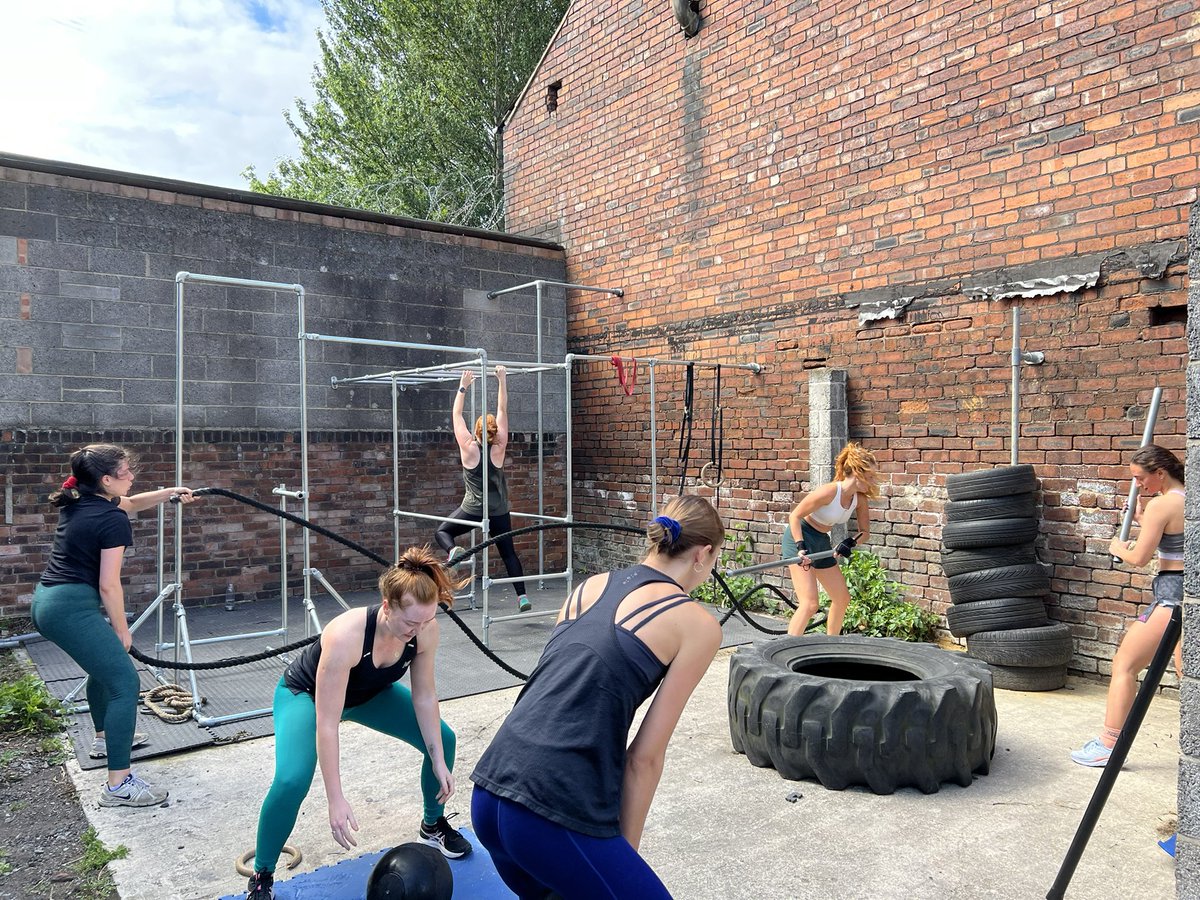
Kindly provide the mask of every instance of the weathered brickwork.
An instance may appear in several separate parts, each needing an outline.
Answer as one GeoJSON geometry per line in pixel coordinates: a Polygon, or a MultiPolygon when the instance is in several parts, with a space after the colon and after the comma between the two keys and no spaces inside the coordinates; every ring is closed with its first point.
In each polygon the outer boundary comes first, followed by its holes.
{"type": "MultiPolygon", "coordinates": [[[[1042,486],[1041,560],[1053,566],[1052,616],[1071,623],[1077,637],[1076,672],[1107,673],[1116,641],[1146,594],[1147,577],[1113,568],[1105,551],[1129,484],[1125,462],[1140,438],[1152,388],[1165,388],[1156,439],[1177,452],[1184,450],[1188,211],[1200,184],[1200,63],[1195,46],[1200,16],[1193,2],[1100,2],[704,3],[700,35],[685,40],[665,4],[576,0],[506,129],[510,229],[563,243],[569,280],[625,289],[624,299],[581,294],[568,305],[569,346],[577,352],[761,362],[764,375],[725,374],[725,511],[757,537],[762,554],[777,552],[779,529],[796,492],[808,486],[807,371],[820,366],[846,370],[852,436],[876,451],[888,479],[870,542],[913,595],[941,613],[949,600],[938,560],[946,475],[1009,461],[1011,304],[1021,304],[1023,349],[1045,352],[1045,364],[1022,369],[1020,461],[1035,464],[1042,486]],[[547,89],[558,81],[557,108],[546,109],[547,89]]],[[[644,378],[631,402],[599,365],[575,387],[576,459],[579,515],[632,521],[649,503],[648,418],[644,378]]],[[[658,370],[661,490],[675,491],[683,373],[658,370]]],[[[712,372],[698,371],[692,461],[708,461],[712,372]]]]}

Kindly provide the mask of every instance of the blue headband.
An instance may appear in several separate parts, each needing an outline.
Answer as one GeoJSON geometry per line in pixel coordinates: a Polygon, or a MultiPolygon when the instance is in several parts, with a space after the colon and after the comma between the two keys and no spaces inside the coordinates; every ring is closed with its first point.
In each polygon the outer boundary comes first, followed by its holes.
{"type": "Polygon", "coordinates": [[[661,515],[656,517],[653,521],[666,529],[670,535],[672,544],[679,540],[681,533],[681,526],[679,522],[667,516],[661,515]]]}

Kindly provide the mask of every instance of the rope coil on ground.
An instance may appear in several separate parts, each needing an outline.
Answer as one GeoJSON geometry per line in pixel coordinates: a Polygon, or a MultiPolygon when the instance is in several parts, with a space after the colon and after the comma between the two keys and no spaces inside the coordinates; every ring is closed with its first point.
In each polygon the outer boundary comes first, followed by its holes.
{"type": "Polygon", "coordinates": [[[195,704],[195,700],[191,692],[176,684],[159,684],[141,694],[144,706],[164,722],[174,724],[186,721],[192,717],[195,704]]]}

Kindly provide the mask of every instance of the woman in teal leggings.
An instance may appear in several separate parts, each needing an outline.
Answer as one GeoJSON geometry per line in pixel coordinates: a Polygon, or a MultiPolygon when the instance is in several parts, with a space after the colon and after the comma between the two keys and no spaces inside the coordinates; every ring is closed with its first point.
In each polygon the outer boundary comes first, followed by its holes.
{"type": "Polygon", "coordinates": [[[134,735],[139,679],[128,653],[132,639],[126,620],[121,572],[124,552],[133,543],[129,515],[165,502],[173,495],[186,504],[194,499],[189,488],[176,487],[130,495],[135,473],[135,460],[129,452],[116,445],[94,444],[83,447],[70,456],[71,475],[48,500],[61,511],[49,561],[35,589],[31,611],[34,627],[47,639],[61,647],[88,675],[87,698],[96,736],[89,754],[94,758],[107,758],[108,783],[99,796],[100,805],[142,807],[158,805],[167,798],[168,792],[151,786],[130,771],[131,748],[145,742],[145,735],[134,735]]]}
{"type": "Polygon", "coordinates": [[[318,641],[308,646],[283,674],[274,696],[276,762],[274,779],[260,811],[255,852],[255,872],[248,884],[247,897],[257,900],[273,899],[273,873],[284,844],[290,834],[319,763],[328,802],[331,837],[346,850],[358,845],[353,835],[359,826],[341,785],[338,730],[340,721],[353,721],[406,742],[425,754],[420,778],[425,810],[418,837],[450,859],[468,855],[473,848],[449,823],[444,814],[445,803],[454,792],[455,735],[440,718],[434,674],[434,659],[439,640],[438,601],[451,605],[455,586],[437,557],[427,548],[412,548],[379,578],[380,604],[351,610],[330,621],[318,641]],[[411,668],[411,691],[397,682],[411,668]]]}

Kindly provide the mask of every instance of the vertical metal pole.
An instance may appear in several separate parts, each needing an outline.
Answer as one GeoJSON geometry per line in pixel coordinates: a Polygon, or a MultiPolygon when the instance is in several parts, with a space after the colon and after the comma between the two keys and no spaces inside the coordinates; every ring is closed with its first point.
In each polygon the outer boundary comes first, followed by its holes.
{"type": "MultiPolygon", "coordinates": [[[[540,367],[543,361],[542,336],[542,316],[543,282],[538,279],[535,283],[536,297],[536,358],[539,368],[536,374],[537,400],[537,421],[538,473],[537,477],[538,491],[538,517],[544,516],[544,478],[543,415],[543,374],[540,367]]],[[[538,532],[538,547],[539,573],[545,573],[544,554],[544,532],[538,532]]],[[[544,590],[545,585],[544,581],[538,580],[538,590],[544,590]]]]}
{"type": "Polygon", "coordinates": [[[399,518],[397,514],[399,507],[399,451],[398,428],[398,396],[397,377],[393,375],[391,381],[393,460],[393,502],[392,506],[393,536],[393,563],[398,562],[400,555],[400,539],[399,518]]]}
{"type": "MultiPolygon", "coordinates": [[[[165,562],[164,558],[165,544],[165,504],[159,504],[157,519],[157,586],[158,592],[157,596],[162,597],[164,586],[164,568],[165,562]]],[[[160,603],[157,612],[157,641],[156,650],[161,648],[163,644],[163,620],[162,603],[160,603]]]]}
{"type": "Polygon", "coordinates": [[[657,427],[656,418],[656,396],[655,363],[652,359],[649,363],[649,394],[650,416],[650,446],[651,468],[651,504],[653,517],[657,517],[658,513],[657,447],[656,434],[657,427]]]}
{"type": "MultiPolygon", "coordinates": [[[[1153,441],[1154,432],[1162,394],[1162,387],[1155,387],[1153,391],[1141,442],[1141,446],[1145,446],[1153,441]]],[[[1120,540],[1128,540],[1139,491],[1137,481],[1132,481],[1120,533],[1120,540]]],[[[1114,560],[1119,561],[1115,556],[1114,560]]]]}
{"type": "MultiPolygon", "coordinates": [[[[282,626],[286,638],[288,617],[287,552],[286,529],[287,520],[280,516],[279,525],[280,549],[280,589],[282,616],[282,626]]],[[[285,495],[280,494],[280,512],[286,512],[287,508],[285,495]]],[[[279,487],[280,491],[286,490],[286,483],[280,483],[279,487]]]]}
{"type": "MultiPolygon", "coordinates": [[[[296,285],[298,316],[298,348],[300,391],[301,470],[302,514],[307,521],[311,521],[310,503],[307,384],[306,325],[305,295],[303,286],[296,285]]],[[[302,531],[302,548],[304,595],[306,609],[312,609],[311,583],[312,585],[310,537],[309,530],[305,527],[302,531]]],[[[305,637],[310,636],[310,617],[306,617],[305,637]]]]}
{"type": "Polygon", "coordinates": [[[1014,301],[1012,313],[1011,406],[1011,432],[1010,441],[1011,465],[1017,465],[1018,453],[1019,424],[1018,420],[1019,400],[1019,382],[1021,358],[1020,349],[1020,308],[1018,303],[1014,301]]]}
{"type": "MultiPolygon", "coordinates": [[[[483,459],[482,478],[481,540],[486,541],[490,535],[489,510],[489,485],[490,447],[487,441],[487,377],[488,369],[486,351],[481,348],[479,354],[481,373],[480,383],[481,387],[480,393],[481,399],[480,407],[483,426],[481,446],[481,454],[483,459]]],[[[485,546],[481,554],[482,561],[483,639],[485,646],[490,646],[489,639],[490,619],[489,596],[490,569],[489,560],[489,548],[485,546]]]]}
{"type": "MultiPolygon", "coordinates": [[[[573,451],[572,402],[572,382],[573,354],[568,354],[565,359],[564,376],[565,374],[564,397],[566,420],[565,430],[566,436],[565,478],[565,518],[568,524],[573,523],[573,478],[572,459],[573,451]]],[[[566,590],[569,598],[572,588],[573,558],[573,528],[566,528],[566,590]]]]}
{"type": "MultiPolygon", "coordinates": [[[[186,484],[183,475],[184,368],[184,314],[184,283],[188,273],[179,273],[176,277],[176,381],[175,399],[176,405],[175,485],[186,484]]],[[[183,603],[182,574],[182,534],[183,526],[182,503],[175,513],[173,541],[174,562],[175,604],[177,612],[183,603]]],[[[175,656],[178,662],[180,640],[179,619],[176,614],[174,634],[175,656]]]]}
{"type": "Polygon", "coordinates": [[[1181,635],[1183,609],[1181,605],[1174,608],[1157,650],[1099,780],[1055,881],[1047,895],[1048,900],[1062,900],[1081,857],[1092,834],[1164,673],[1168,662],[1181,635]]]}

